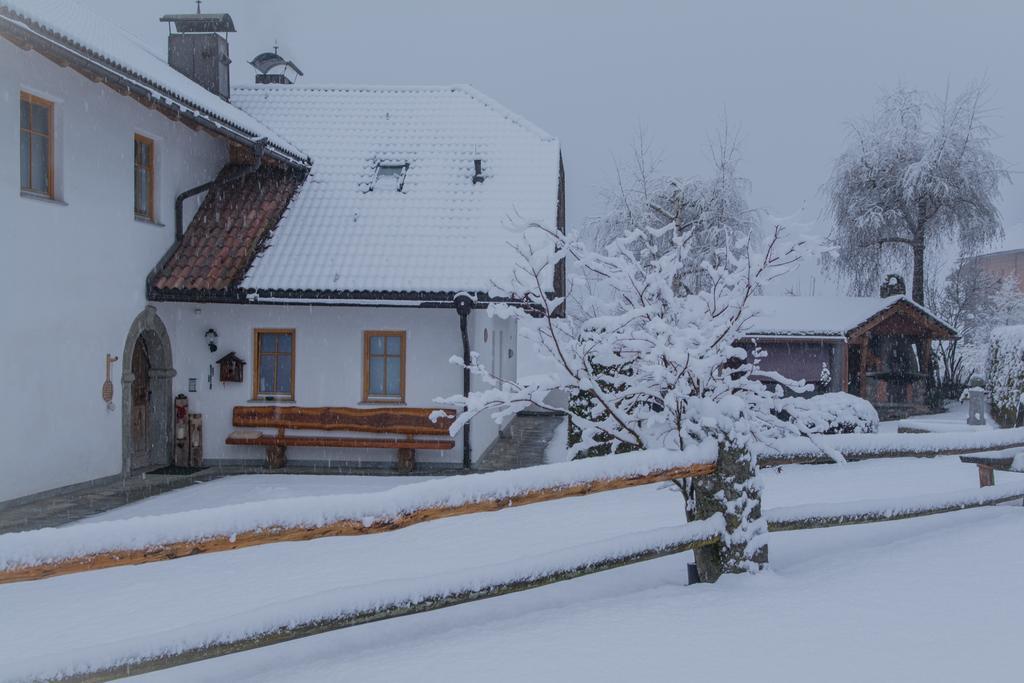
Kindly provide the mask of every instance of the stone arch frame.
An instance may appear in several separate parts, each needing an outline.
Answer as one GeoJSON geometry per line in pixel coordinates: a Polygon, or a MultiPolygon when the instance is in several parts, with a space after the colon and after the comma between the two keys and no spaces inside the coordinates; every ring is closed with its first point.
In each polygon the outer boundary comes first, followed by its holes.
{"type": "Polygon", "coordinates": [[[131,366],[131,361],[136,344],[140,338],[145,342],[150,362],[150,384],[151,390],[149,442],[147,449],[151,455],[156,454],[160,462],[171,464],[173,445],[173,400],[172,379],[176,374],[173,364],[170,338],[165,325],[158,315],[154,306],[148,304],[131,324],[126,339],[122,360],[122,476],[131,475],[132,433],[131,425],[132,407],[132,395],[131,386],[135,379],[131,366]]]}

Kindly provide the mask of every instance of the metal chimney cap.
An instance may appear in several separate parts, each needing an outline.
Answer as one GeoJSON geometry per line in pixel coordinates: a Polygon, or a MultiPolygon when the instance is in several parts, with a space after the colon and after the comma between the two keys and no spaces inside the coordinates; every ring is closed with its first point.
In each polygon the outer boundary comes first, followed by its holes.
{"type": "Polygon", "coordinates": [[[285,67],[290,68],[298,75],[303,75],[303,73],[293,62],[286,60],[276,53],[269,52],[265,52],[259,54],[248,63],[258,71],[264,74],[268,73],[271,69],[279,67],[285,67]]]}
{"type": "Polygon", "coordinates": [[[175,14],[162,16],[158,21],[174,23],[174,30],[180,33],[223,33],[236,32],[231,16],[227,13],[213,14],[200,14],[175,14]]]}

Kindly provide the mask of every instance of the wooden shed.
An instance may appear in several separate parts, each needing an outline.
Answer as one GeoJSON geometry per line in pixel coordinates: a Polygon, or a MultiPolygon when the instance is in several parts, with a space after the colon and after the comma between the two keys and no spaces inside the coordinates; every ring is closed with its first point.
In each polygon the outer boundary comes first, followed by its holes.
{"type": "Polygon", "coordinates": [[[754,297],[752,304],[755,315],[748,341],[761,347],[768,354],[761,364],[763,369],[816,384],[821,392],[842,391],[864,398],[874,405],[883,420],[927,412],[927,392],[932,342],[957,338],[956,330],[904,295],[883,297],[800,297],[770,296],[754,297]]]}

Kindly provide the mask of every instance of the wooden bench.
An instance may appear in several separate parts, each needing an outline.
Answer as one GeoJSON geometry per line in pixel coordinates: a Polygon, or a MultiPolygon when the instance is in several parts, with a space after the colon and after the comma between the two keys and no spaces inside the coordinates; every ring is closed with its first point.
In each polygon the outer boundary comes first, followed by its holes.
{"type": "Polygon", "coordinates": [[[286,450],[287,446],[370,449],[398,449],[397,469],[406,472],[415,469],[415,450],[450,450],[456,445],[447,431],[455,418],[455,410],[443,410],[446,416],[431,422],[430,415],[438,410],[434,408],[387,407],[371,408],[267,406],[236,406],[233,410],[233,426],[238,429],[225,440],[228,445],[256,445],[266,447],[268,466],[276,468],[286,465],[286,450]],[[302,431],[339,431],[387,435],[381,437],[333,436],[288,433],[302,431]],[[273,434],[260,431],[267,428],[276,430],[273,434]]]}

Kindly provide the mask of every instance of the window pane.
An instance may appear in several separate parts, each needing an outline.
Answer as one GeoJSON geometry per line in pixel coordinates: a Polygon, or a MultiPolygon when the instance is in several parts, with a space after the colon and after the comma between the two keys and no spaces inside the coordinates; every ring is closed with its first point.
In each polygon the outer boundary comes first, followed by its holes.
{"type": "Polygon", "coordinates": [[[286,352],[290,353],[292,349],[292,334],[277,334],[278,342],[278,352],[286,352]]]}
{"type": "Polygon", "coordinates": [[[26,131],[21,131],[21,143],[20,148],[21,156],[20,160],[21,174],[21,188],[30,188],[30,142],[31,134],[26,131]]]}
{"type": "Polygon", "coordinates": [[[290,394],[292,390],[291,383],[291,363],[292,357],[289,353],[288,355],[279,355],[277,358],[277,384],[276,391],[280,393],[290,394]]]}
{"type": "Polygon", "coordinates": [[[145,169],[136,168],[136,182],[135,195],[136,199],[135,206],[135,212],[138,214],[148,216],[150,215],[149,180],[148,173],[145,169]]]}
{"type": "Polygon", "coordinates": [[[272,355],[261,355],[259,363],[259,393],[269,393],[274,391],[275,365],[276,356],[272,355]]]}
{"type": "Polygon", "coordinates": [[[32,158],[31,179],[31,189],[38,192],[49,192],[48,158],[49,154],[47,137],[36,135],[31,135],[31,154],[32,158]]]}
{"type": "Polygon", "coordinates": [[[398,356],[401,352],[401,338],[398,336],[387,336],[387,354],[393,356],[398,356]]]}
{"type": "Polygon", "coordinates": [[[29,102],[25,100],[21,100],[20,105],[20,127],[26,129],[30,128],[30,106],[29,102]]]}
{"type": "Polygon", "coordinates": [[[369,353],[372,355],[383,355],[385,352],[385,337],[375,335],[370,337],[370,348],[369,353]]]}
{"type": "Polygon", "coordinates": [[[136,162],[138,165],[148,167],[150,164],[150,155],[151,149],[150,145],[143,141],[136,140],[136,162]]]}
{"type": "Polygon", "coordinates": [[[385,394],[385,359],[381,357],[370,357],[369,387],[368,392],[371,396],[381,396],[385,394]]]}
{"type": "Polygon", "coordinates": [[[31,127],[34,132],[44,133],[49,134],[49,110],[47,107],[33,103],[31,106],[31,127]]]}
{"type": "Polygon", "coordinates": [[[273,352],[277,351],[277,341],[278,335],[271,333],[259,333],[259,346],[261,351],[266,352],[273,352]]]}
{"type": "Polygon", "coordinates": [[[401,362],[397,359],[389,359],[387,366],[387,387],[386,395],[398,397],[401,396],[401,362]]]}

